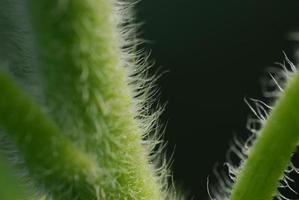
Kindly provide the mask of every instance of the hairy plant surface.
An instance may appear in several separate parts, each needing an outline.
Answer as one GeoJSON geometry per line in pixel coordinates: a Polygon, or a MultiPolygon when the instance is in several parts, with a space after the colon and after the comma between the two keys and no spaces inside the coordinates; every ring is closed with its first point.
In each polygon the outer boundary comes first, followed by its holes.
{"type": "MultiPolygon", "coordinates": [[[[156,123],[160,110],[152,112],[152,99],[155,94],[153,79],[147,76],[146,65],[142,65],[144,57],[136,52],[139,41],[134,37],[135,33],[129,2],[118,0],[1,0],[0,5],[1,43],[0,54],[1,63],[0,84],[1,96],[0,101],[1,155],[7,156],[8,160],[0,158],[0,179],[8,182],[0,182],[0,199],[7,200],[32,199],[77,200],[170,200],[184,198],[177,195],[168,184],[167,164],[161,155],[161,147],[154,151],[160,143],[157,136],[160,130],[156,123]],[[10,169],[12,164],[16,170],[10,169]]],[[[243,160],[238,168],[228,163],[229,179],[220,180],[222,191],[215,193],[212,199],[251,200],[271,200],[276,194],[279,199],[286,198],[277,192],[281,182],[292,190],[287,180],[289,171],[297,170],[290,162],[290,158],[299,140],[299,112],[295,109],[299,101],[299,75],[290,61],[292,72],[286,69],[272,77],[272,81],[282,92],[279,77],[289,79],[279,100],[271,106],[257,100],[252,101],[256,107],[253,111],[262,125],[261,130],[244,144],[237,143],[230,149],[243,160]],[[268,117],[268,109],[272,110],[268,117]]]]}
{"type": "Polygon", "coordinates": [[[249,120],[248,127],[253,134],[245,143],[235,140],[233,145],[230,149],[228,156],[228,161],[225,165],[228,167],[229,175],[226,179],[217,174],[220,182],[218,191],[214,192],[214,196],[210,195],[211,199],[250,200],[270,200],[275,197],[278,199],[289,199],[280,192],[277,188],[287,188],[296,194],[296,191],[292,188],[290,183],[293,181],[289,176],[291,172],[298,172],[298,170],[291,162],[291,158],[299,141],[299,116],[296,108],[299,101],[299,76],[294,65],[286,58],[287,64],[291,67],[288,70],[286,64],[281,64],[283,70],[274,69],[274,72],[269,72],[271,80],[267,82],[267,88],[265,91],[265,96],[272,100],[272,104],[270,105],[255,99],[245,100],[255,116],[249,120]],[[230,154],[233,154],[241,160],[240,166],[235,166],[230,154]],[[277,98],[279,100],[273,102],[277,98]]]}
{"type": "Polygon", "coordinates": [[[283,177],[283,172],[290,164],[290,160],[293,152],[294,152],[299,141],[299,112],[295,109],[299,101],[299,74],[297,73],[291,78],[287,84],[283,94],[271,111],[271,113],[265,122],[260,132],[258,133],[256,141],[249,152],[247,160],[244,162],[240,172],[236,179],[236,183],[233,188],[231,196],[231,200],[270,199],[276,195],[279,184],[279,180],[283,177]]]}
{"type": "Polygon", "coordinates": [[[5,1],[1,2],[4,11],[6,2],[10,13],[1,13],[8,21],[3,24],[3,29],[7,28],[7,34],[3,34],[3,41],[10,47],[7,56],[3,56],[3,72],[0,76],[1,89],[0,108],[0,124],[5,133],[4,141],[13,144],[9,151],[16,150],[17,159],[21,160],[21,170],[32,182],[37,193],[45,194],[50,199],[92,199],[138,199],[142,200],[175,199],[175,195],[167,190],[168,174],[163,157],[158,158],[153,150],[159,142],[156,135],[159,128],[156,124],[159,112],[151,111],[152,82],[151,78],[146,77],[145,68],[141,64],[142,60],[136,51],[137,39],[131,36],[135,31],[128,24],[132,23],[128,2],[109,0],[74,0],[70,1],[58,0],[49,0],[5,1]],[[13,18],[20,15],[23,19],[13,18]],[[15,84],[13,78],[19,85],[15,84]]]}

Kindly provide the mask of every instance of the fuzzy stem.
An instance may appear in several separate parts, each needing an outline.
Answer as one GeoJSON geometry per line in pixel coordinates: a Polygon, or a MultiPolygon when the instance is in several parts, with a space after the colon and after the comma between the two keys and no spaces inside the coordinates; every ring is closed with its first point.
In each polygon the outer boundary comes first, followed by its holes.
{"type": "Polygon", "coordinates": [[[259,133],[255,142],[249,154],[248,158],[241,167],[240,173],[237,177],[237,179],[232,191],[230,200],[271,200],[276,193],[280,178],[282,178],[284,171],[290,163],[290,159],[299,141],[299,113],[297,109],[299,100],[299,73],[296,73],[287,85],[283,94],[274,107],[269,117],[259,133]]]}
{"type": "Polygon", "coordinates": [[[119,9],[117,15],[114,6],[119,2],[112,0],[74,0],[70,1],[58,0],[29,0],[29,8],[31,15],[39,64],[45,99],[45,104],[52,118],[69,138],[82,150],[95,157],[102,170],[104,180],[100,183],[101,193],[101,198],[110,200],[121,199],[137,199],[156,200],[165,198],[162,189],[163,185],[159,185],[153,167],[150,163],[147,150],[142,144],[142,132],[135,113],[137,109],[133,100],[132,90],[128,85],[129,73],[122,56],[121,39],[118,28],[119,14],[124,11],[119,9]]]}
{"type": "Polygon", "coordinates": [[[15,143],[19,151],[24,159],[30,175],[38,184],[39,188],[43,189],[48,193],[52,195],[54,199],[62,200],[85,199],[98,199],[99,193],[99,189],[98,185],[101,180],[99,176],[101,173],[97,166],[89,156],[77,150],[62,134],[52,122],[47,119],[47,118],[32,101],[29,97],[24,94],[12,81],[2,74],[0,74],[0,88],[1,92],[0,105],[0,125],[15,143]]]}

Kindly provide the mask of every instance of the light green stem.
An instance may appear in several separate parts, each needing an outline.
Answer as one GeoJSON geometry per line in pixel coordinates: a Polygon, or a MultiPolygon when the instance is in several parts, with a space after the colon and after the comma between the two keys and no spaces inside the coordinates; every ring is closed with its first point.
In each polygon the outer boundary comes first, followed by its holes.
{"type": "Polygon", "coordinates": [[[154,167],[150,164],[149,153],[143,145],[141,125],[138,120],[136,112],[137,108],[133,99],[133,89],[128,84],[129,70],[123,57],[122,40],[118,24],[120,14],[123,10],[116,11],[116,0],[73,0],[69,1],[61,0],[28,0],[35,39],[36,49],[38,53],[38,60],[45,99],[45,106],[52,118],[69,138],[75,143],[77,147],[94,157],[101,168],[103,180],[100,184],[101,192],[101,198],[109,200],[123,199],[154,200],[164,199],[165,195],[162,191],[164,185],[158,184],[159,180],[155,175],[154,167]]]}
{"type": "Polygon", "coordinates": [[[298,107],[299,103],[299,73],[296,73],[293,79],[290,80],[283,94],[274,107],[270,115],[259,134],[249,154],[248,158],[242,166],[231,194],[231,200],[271,200],[276,193],[280,178],[282,178],[284,171],[290,163],[290,159],[299,141],[299,111],[298,107]]]}

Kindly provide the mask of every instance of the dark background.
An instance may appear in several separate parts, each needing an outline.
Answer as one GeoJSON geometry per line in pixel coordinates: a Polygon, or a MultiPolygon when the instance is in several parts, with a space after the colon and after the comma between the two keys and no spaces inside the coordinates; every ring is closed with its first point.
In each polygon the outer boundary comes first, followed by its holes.
{"type": "Polygon", "coordinates": [[[169,70],[158,82],[162,95],[162,102],[168,102],[167,108],[163,116],[163,120],[168,122],[165,138],[168,142],[169,155],[175,148],[173,168],[174,180],[196,199],[207,199],[206,184],[207,177],[211,175],[215,163],[223,163],[226,151],[234,134],[244,138],[248,133],[245,127],[247,118],[250,112],[243,100],[244,97],[252,97],[262,99],[261,80],[266,74],[265,69],[277,62],[282,62],[284,57],[282,51],[286,52],[289,58],[294,61],[295,43],[288,40],[287,34],[299,28],[299,0],[294,0],[157,0],[142,0],[137,6],[137,20],[145,23],[141,28],[141,37],[151,41],[142,46],[152,50],[151,56],[156,62],[155,68],[161,67],[162,71],[169,70]]]}

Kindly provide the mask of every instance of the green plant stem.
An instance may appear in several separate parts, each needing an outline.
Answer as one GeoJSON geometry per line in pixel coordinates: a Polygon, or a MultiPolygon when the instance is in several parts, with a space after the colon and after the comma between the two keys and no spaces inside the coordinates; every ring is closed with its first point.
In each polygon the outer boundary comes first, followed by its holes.
{"type": "Polygon", "coordinates": [[[299,101],[299,75],[297,72],[289,82],[284,92],[272,110],[269,117],[265,123],[257,137],[257,138],[250,151],[248,158],[241,167],[240,173],[237,177],[237,179],[232,191],[230,200],[271,200],[276,193],[279,183],[279,179],[283,177],[283,173],[284,171],[290,163],[290,159],[299,141],[299,113],[298,109],[299,101]]]}
{"type": "Polygon", "coordinates": [[[8,163],[6,159],[4,159],[1,154],[0,157],[0,199],[3,200],[29,200],[31,199],[29,193],[26,189],[29,189],[24,187],[22,186],[24,186],[18,178],[16,177],[15,172],[12,168],[8,163]]]}
{"type": "Polygon", "coordinates": [[[30,10],[34,34],[36,38],[35,42],[39,60],[38,61],[42,80],[46,106],[52,118],[69,138],[75,143],[77,147],[87,152],[96,159],[104,174],[100,187],[102,199],[137,199],[156,200],[165,198],[162,189],[163,185],[158,184],[159,180],[155,175],[154,167],[150,164],[149,153],[142,144],[142,131],[136,113],[137,108],[133,99],[133,89],[128,86],[129,71],[123,58],[120,31],[118,26],[119,14],[122,10],[115,12],[117,1],[109,0],[74,0],[70,1],[52,0],[29,0],[30,10]]]}
{"type": "Polygon", "coordinates": [[[0,88],[1,92],[0,105],[0,125],[16,145],[18,150],[24,159],[30,175],[36,182],[39,188],[50,194],[54,199],[63,200],[70,200],[79,199],[77,200],[98,199],[100,190],[99,187],[101,180],[99,176],[101,173],[97,166],[89,156],[77,150],[62,134],[52,122],[47,119],[47,118],[32,101],[29,97],[24,94],[12,81],[2,74],[0,74],[0,88]]]}

